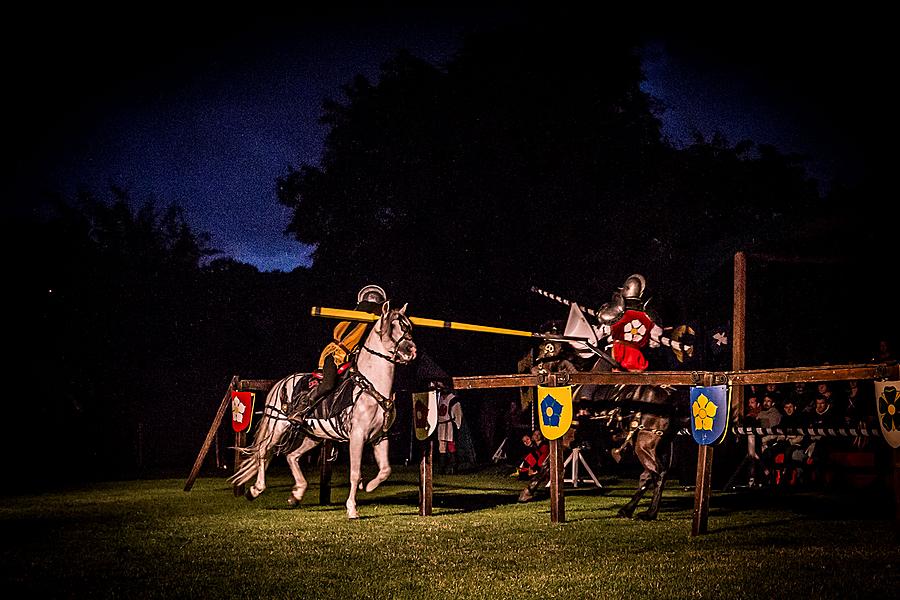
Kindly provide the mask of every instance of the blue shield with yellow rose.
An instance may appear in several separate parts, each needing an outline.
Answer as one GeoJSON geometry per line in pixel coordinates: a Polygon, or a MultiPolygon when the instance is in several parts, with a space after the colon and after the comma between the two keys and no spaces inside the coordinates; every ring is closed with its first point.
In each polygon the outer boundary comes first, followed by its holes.
{"type": "Polygon", "coordinates": [[[885,441],[893,448],[900,448],[900,397],[897,396],[900,389],[900,381],[876,381],[875,385],[877,418],[885,441]]]}
{"type": "Polygon", "coordinates": [[[728,428],[730,403],[729,394],[729,389],[727,385],[699,387],[692,387],[690,391],[690,402],[691,426],[692,434],[696,442],[701,445],[711,445],[719,442],[724,438],[728,428]]]}
{"type": "Polygon", "coordinates": [[[563,436],[570,428],[573,418],[572,386],[566,386],[550,387],[538,386],[538,408],[540,429],[544,437],[549,440],[557,439],[563,436]]]}

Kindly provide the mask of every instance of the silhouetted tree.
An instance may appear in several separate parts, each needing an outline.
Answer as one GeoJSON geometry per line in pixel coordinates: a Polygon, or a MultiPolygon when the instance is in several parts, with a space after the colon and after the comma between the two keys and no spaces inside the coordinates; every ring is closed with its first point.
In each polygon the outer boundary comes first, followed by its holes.
{"type": "MultiPolygon", "coordinates": [[[[636,40],[590,23],[590,27],[552,22],[474,37],[447,66],[437,67],[402,52],[384,66],[377,84],[360,77],[344,88],[345,102],[327,101],[322,121],[330,127],[321,167],[303,165],[279,181],[279,200],[295,210],[289,229],[301,242],[316,244],[312,273],[333,298],[347,298],[363,282],[375,279],[396,296],[412,301],[416,312],[528,328],[562,311],[526,293],[530,284],[548,287],[587,303],[607,301],[612,290],[631,272],[644,272],[662,297],[675,298],[674,319],[687,311],[678,302],[709,299],[709,290],[696,289],[738,250],[765,246],[796,224],[797,217],[820,201],[815,183],[806,176],[799,157],[780,155],[774,148],[742,142],[732,146],[721,135],[678,150],[662,139],[655,101],[640,89],[642,78],[636,40]]],[[[471,366],[486,359],[445,335],[441,344],[471,366]]]]}

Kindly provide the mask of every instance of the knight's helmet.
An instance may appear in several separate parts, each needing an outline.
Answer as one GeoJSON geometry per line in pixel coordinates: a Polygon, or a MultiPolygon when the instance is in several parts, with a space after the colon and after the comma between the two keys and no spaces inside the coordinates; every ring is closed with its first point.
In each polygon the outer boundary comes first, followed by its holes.
{"type": "Polygon", "coordinates": [[[646,287],[646,280],[641,274],[633,274],[627,278],[620,290],[623,298],[626,300],[633,299],[639,299],[641,298],[646,287]]]}
{"type": "Polygon", "coordinates": [[[358,304],[364,301],[373,302],[380,304],[382,304],[387,300],[386,293],[380,286],[372,284],[364,286],[358,293],[357,300],[358,304]]]}

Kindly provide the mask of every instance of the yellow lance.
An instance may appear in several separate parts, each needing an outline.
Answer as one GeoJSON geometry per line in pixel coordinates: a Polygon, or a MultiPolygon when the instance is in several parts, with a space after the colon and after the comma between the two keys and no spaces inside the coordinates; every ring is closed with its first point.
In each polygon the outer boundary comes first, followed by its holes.
{"type": "MultiPolygon", "coordinates": [[[[465,331],[469,331],[489,333],[569,342],[571,341],[587,343],[592,341],[585,337],[569,336],[555,334],[532,332],[520,330],[472,324],[419,317],[408,317],[413,324],[418,326],[465,331]]],[[[311,312],[312,316],[345,320],[372,322],[376,321],[380,316],[360,311],[322,307],[312,307],[311,312]]]]}

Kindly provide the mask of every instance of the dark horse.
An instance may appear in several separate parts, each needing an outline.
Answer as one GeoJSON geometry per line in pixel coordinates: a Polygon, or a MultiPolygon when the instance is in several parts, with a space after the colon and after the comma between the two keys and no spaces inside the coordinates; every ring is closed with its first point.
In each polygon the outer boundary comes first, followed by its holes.
{"type": "MultiPolygon", "coordinates": [[[[631,518],[645,492],[652,490],[653,494],[649,508],[636,516],[642,520],[652,520],[657,517],[663,489],[671,463],[675,417],[671,387],[647,385],[581,385],[572,393],[577,412],[592,412],[607,424],[607,435],[621,446],[612,450],[611,456],[617,461],[631,449],[643,468],[638,488],[630,500],[617,512],[621,517],[631,518]]],[[[542,342],[527,369],[531,373],[569,371],[612,372],[612,366],[604,359],[585,359],[577,355],[569,346],[559,342],[542,342]]],[[[529,483],[520,496],[520,501],[528,501],[549,480],[549,463],[529,483]]],[[[563,446],[567,448],[575,436],[568,435],[563,438],[563,446]]],[[[520,361],[521,370],[530,361],[520,361]]]]}

